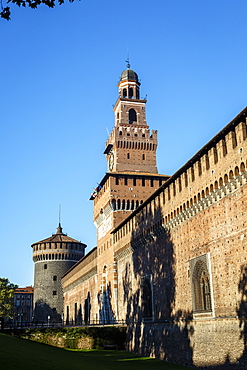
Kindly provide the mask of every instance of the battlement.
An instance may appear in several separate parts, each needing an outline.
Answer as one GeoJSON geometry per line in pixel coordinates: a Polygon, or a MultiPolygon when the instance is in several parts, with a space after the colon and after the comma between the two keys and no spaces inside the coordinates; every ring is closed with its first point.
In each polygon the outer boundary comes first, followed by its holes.
{"type": "Polygon", "coordinates": [[[172,176],[148,199],[135,211],[120,224],[115,230],[115,240],[121,239],[123,235],[128,235],[122,230],[132,230],[134,224],[132,218],[139,219],[140,213],[150,215],[150,208],[153,215],[158,206],[163,211],[159,213],[161,219],[154,221],[165,226],[169,222],[169,227],[178,223],[171,221],[175,219],[181,221],[186,219],[185,214],[193,216],[202,209],[230,193],[239,186],[245,183],[247,163],[246,159],[247,151],[247,122],[246,118],[247,110],[246,108],[221,131],[172,176]]]}
{"type": "Polygon", "coordinates": [[[157,144],[157,130],[152,130],[151,135],[149,128],[137,126],[132,127],[126,126],[122,126],[114,127],[106,143],[106,148],[116,142],[118,148],[128,148],[132,149],[151,150],[156,150],[157,144]]]}

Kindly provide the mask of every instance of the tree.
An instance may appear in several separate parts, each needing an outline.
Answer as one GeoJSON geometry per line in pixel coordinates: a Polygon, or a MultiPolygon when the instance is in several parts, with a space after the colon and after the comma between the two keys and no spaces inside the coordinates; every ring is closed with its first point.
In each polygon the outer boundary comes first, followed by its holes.
{"type": "Polygon", "coordinates": [[[0,278],[0,317],[9,318],[13,318],[14,310],[14,292],[15,290],[18,286],[11,283],[9,281],[7,278],[0,278]]]}
{"type": "MultiPolygon", "coordinates": [[[[35,9],[39,6],[39,5],[44,4],[50,8],[54,8],[56,4],[55,5],[55,0],[7,0],[6,3],[9,4],[9,3],[18,5],[20,7],[29,7],[35,9]]],[[[5,0],[0,0],[0,4],[1,8],[0,17],[6,19],[6,20],[10,20],[11,11],[9,6],[4,6],[3,1],[5,0]]],[[[63,4],[65,0],[58,0],[58,4],[61,5],[63,4]]],[[[69,2],[73,2],[75,0],[69,0],[69,2]]]]}

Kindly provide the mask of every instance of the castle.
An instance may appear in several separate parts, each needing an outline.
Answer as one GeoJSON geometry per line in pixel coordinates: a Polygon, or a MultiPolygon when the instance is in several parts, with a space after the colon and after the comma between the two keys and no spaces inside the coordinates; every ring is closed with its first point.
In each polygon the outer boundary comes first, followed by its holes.
{"type": "Polygon", "coordinates": [[[64,320],[76,323],[127,323],[127,348],[138,353],[192,366],[237,366],[245,369],[247,305],[246,301],[247,273],[247,222],[246,218],[247,202],[247,154],[246,108],[241,112],[172,176],[158,175],[156,164],[157,132],[148,130],[145,111],[146,101],[140,97],[140,82],[137,74],[128,67],[121,75],[119,83],[119,95],[114,107],[115,125],[107,141],[104,153],[108,164],[108,171],[91,197],[94,202],[94,220],[97,230],[97,246],[72,266],[61,278],[64,303],[64,320]]]}

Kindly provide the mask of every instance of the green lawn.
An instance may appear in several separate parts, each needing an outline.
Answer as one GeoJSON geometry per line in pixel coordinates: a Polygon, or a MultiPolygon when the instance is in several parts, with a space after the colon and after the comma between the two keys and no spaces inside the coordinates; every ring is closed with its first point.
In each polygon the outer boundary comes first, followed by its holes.
{"type": "Polygon", "coordinates": [[[123,351],[106,351],[92,350],[88,351],[74,350],[67,350],[54,347],[2,334],[0,334],[0,370],[22,369],[29,370],[59,370],[63,369],[78,370],[111,370],[134,369],[139,370],[143,369],[154,370],[158,369],[169,370],[184,370],[189,368],[166,363],[162,361],[137,356],[131,353],[123,351]]]}

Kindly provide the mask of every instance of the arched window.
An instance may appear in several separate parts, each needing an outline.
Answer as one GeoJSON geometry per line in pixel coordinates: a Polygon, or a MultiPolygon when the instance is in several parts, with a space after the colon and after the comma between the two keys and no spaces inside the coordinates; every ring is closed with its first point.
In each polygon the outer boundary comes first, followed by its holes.
{"type": "Polygon", "coordinates": [[[210,286],[210,278],[208,269],[207,264],[207,256],[205,255],[190,261],[190,266],[192,270],[192,288],[193,308],[194,312],[208,312],[212,311],[211,289],[210,286]]]}
{"type": "Polygon", "coordinates": [[[139,92],[139,88],[137,86],[136,91],[136,99],[139,99],[140,95],[139,92]]]}
{"type": "Polygon", "coordinates": [[[125,210],[125,200],[123,200],[122,203],[122,210],[125,210]]]}
{"type": "Polygon", "coordinates": [[[111,203],[113,211],[117,210],[116,209],[116,200],[114,199],[113,198],[111,203]]]}
{"type": "Polygon", "coordinates": [[[132,123],[137,121],[137,117],[136,112],[132,107],[129,111],[129,123],[132,123]]]}
{"type": "Polygon", "coordinates": [[[121,202],[119,198],[117,201],[117,209],[120,210],[121,206],[121,202]]]}
{"type": "Polygon", "coordinates": [[[129,90],[129,98],[132,98],[133,96],[133,88],[130,87],[129,90]]]}
{"type": "Polygon", "coordinates": [[[125,89],[127,88],[123,89],[123,98],[126,98],[127,96],[127,89],[125,89]]]}

